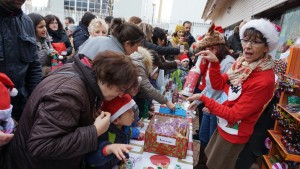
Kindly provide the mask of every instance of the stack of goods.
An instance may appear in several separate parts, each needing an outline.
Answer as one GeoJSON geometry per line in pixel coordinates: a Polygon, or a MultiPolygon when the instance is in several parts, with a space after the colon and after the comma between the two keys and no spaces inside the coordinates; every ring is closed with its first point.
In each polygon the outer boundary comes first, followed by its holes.
{"type": "Polygon", "coordinates": [[[188,123],[187,119],[179,118],[171,118],[166,121],[159,121],[156,119],[152,125],[152,131],[158,134],[160,134],[171,137],[185,137],[186,135],[186,130],[188,123]]]}

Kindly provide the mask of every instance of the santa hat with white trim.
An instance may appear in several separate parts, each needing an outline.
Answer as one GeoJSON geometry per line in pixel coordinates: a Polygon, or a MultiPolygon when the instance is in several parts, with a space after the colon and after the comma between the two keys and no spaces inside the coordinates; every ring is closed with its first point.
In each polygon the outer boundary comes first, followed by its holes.
{"type": "Polygon", "coordinates": [[[104,111],[111,113],[111,117],[110,121],[112,122],[115,120],[124,113],[131,108],[136,104],[134,100],[133,100],[129,94],[125,94],[121,97],[117,97],[110,101],[104,101],[101,110],[104,111]]]}
{"type": "Polygon", "coordinates": [[[13,83],[8,76],[3,73],[0,73],[0,97],[1,95],[0,104],[0,120],[5,120],[8,118],[8,114],[10,115],[12,110],[12,106],[10,103],[10,96],[16,96],[18,92],[17,91],[14,87],[14,85],[13,83]]]}
{"type": "Polygon", "coordinates": [[[180,60],[181,64],[182,62],[187,60],[188,62],[189,60],[189,59],[187,55],[188,54],[184,54],[180,56],[180,60]]]}
{"type": "Polygon", "coordinates": [[[268,48],[269,46],[269,51],[271,52],[277,47],[279,39],[279,32],[278,32],[276,27],[273,23],[266,19],[260,18],[262,19],[255,19],[248,22],[241,27],[240,32],[240,38],[243,39],[244,37],[244,33],[246,29],[253,28],[258,31],[261,32],[264,37],[265,39],[266,37],[268,48]]]}

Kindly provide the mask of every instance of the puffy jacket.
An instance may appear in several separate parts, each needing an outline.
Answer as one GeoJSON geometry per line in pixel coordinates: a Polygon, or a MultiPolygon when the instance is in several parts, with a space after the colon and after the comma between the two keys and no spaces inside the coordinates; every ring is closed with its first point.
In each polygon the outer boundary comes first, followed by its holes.
{"type": "Polygon", "coordinates": [[[20,11],[11,15],[11,12],[7,11],[0,6],[0,68],[0,72],[5,73],[13,82],[18,91],[19,91],[17,96],[12,98],[12,105],[14,106],[12,114],[17,121],[21,115],[24,106],[28,97],[33,90],[42,79],[41,65],[39,61],[36,44],[35,31],[31,19],[20,10],[20,11]]]}
{"type": "Polygon", "coordinates": [[[25,108],[17,130],[13,139],[5,155],[5,160],[4,169],[80,169],[84,158],[84,155],[97,149],[98,142],[96,129],[94,125],[93,113],[99,108],[103,97],[99,88],[92,70],[87,66],[82,64],[76,56],[74,63],[66,64],[60,68],[50,73],[36,88],[30,97],[28,102],[25,108]]]}
{"type": "Polygon", "coordinates": [[[75,51],[78,51],[80,45],[81,45],[88,39],[90,35],[88,31],[88,27],[83,24],[82,25],[81,21],[75,30],[72,36],[73,38],[73,42],[75,51]]]}
{"type": "Polygon", "coordinates": [[[157,90],[153,87],[148,78],[152,71],[152,57],[148,51],[145,48],[139,47],[137,52],[130,54],[134,64],[137,65],[139,73],[139,74],[142,78],[142,82],[141,82],[138,94],[137,93],[136,98],[143,98],[152,99],[162,104],[166,104],[167,102],[167,98],[164,96],[157,90]]]}

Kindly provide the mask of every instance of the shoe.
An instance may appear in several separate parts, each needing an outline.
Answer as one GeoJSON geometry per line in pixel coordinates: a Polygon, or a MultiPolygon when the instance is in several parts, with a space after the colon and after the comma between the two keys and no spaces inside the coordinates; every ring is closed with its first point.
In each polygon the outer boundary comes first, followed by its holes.
{"type": "Polygon", "coordinates": [[[193,138],[192,136],[193,140],[199,140],[199,134],[193,134],[193,138]]]}
{"type": "Polygon", "coordinates": [[[205,149],[206,148],[200,145],[200,149],[198,163],[192,168],[195,169],[208,169],[207,165],[206,167],[207,158],[204,152],[205,149]]]}

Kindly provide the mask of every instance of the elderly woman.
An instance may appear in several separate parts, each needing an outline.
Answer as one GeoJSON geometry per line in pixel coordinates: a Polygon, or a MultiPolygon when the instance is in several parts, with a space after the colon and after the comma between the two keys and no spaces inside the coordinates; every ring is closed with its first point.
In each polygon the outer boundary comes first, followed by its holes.
{"type": "Polygon", "coordinates": [[[90,23],[88,27],[88,32],[89,30],[90,37],[105,36],[107,36],[108,32],[108,26],[103,19],[102,19],[97,18],[93,19],[90,23]]]}
{"type": "MultiPolygon", "coordinates": [[[[75,55],[73,64],[67,64],[54,71],[37,86],[31,95],[23,112],[18,128],[5,156],[5,169],[30,169],[34,168],[45,169],[63,169],[67,168],[80,169],[84,158],[84,154],[97,150],[98,144],[98,137],[108,129],[110,118],[110,113],[106,112],[101,112],[100,108],[103,100],[109,101],[117,97],[121,97],[125,92],[137,87],[138,83],[137,80],[138,76],[136,67],[132,62],[130,58],[121,53],[109,51],[105,51],[96,55],[93,60],[91,68],[85,65],[75,55]],[[15,161],[18,156],[18,162],[15,161]]],[[[119,151],[128,151],[127,148],[119,151]]]]}
{"type": "Polygon", "coordinates": [[[221,104],[209,98],[202,94],[195,94],[187,99],[188,101],[198,100],[202,101],[208,109],[210,113],[218,116],[218,127],[208,144],[205,150],[207,157],[207,167],[210,169],[218,169],[222,168],[231,169],[235,168],[235,164],[238,156],[249,139],[253,132],[254,126],[261,114],[264,108],[273,95],[274,87],[274,73],[272,69],[273,62],[271,57],[268,53],[276,48],[278,40],[278,33],[274,25],[269,21],[262,19],[253,20],[245,24],[241,29],[240,33],[243,49],[243,55],[237,59],[227,73],[221,75],[219,60],[215,54],[208,50],[199,52],[203,58],[210,62],[209,75],[211,82],[212,88],[216,90],[223,90],[227,95],[227,101],[221,104]]]}

